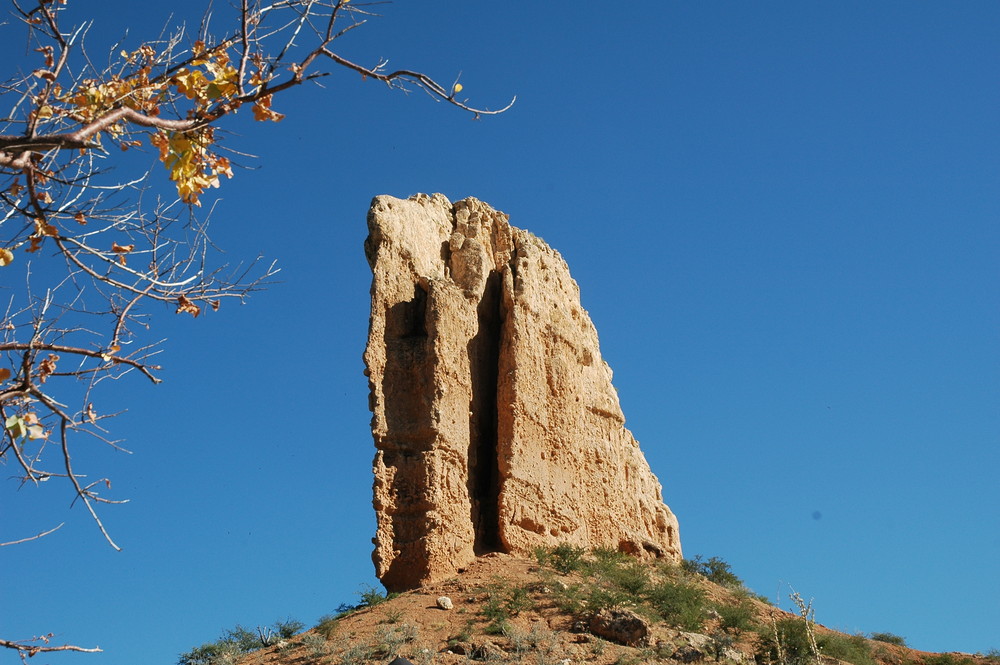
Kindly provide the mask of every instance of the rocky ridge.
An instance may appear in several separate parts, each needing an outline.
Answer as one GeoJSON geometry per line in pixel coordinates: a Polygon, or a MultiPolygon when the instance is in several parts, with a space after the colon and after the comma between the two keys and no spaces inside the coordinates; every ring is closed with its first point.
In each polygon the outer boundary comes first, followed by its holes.
{"type": "MultiPolygon", "coordinates": [[[[723,663],[727,665],[805,665],[816,662],[785,628],[803,623],[801,617],[763,602],[740,585],[719,585],[702,576],[685,574],[660,562],[619,562],[598,572],[584,570],[561,572],[534,560],[494,553],[479,557],[455,576],[321,621],[316,627],[277,645],[242,656],[241,665],[337,664],[346,665],[384,665],[401,656],[415,665],[599,665],[642,665],[692,663],[723,663]],[[647,575],[650,586],[662,575],[700,591],[704,602],[691,628],[652,616],[641,600],[655,585],[613,602],[593,590],[609,591],[636,578],[619,575],[624,571],[647,575]],[[780,627],[785,650],[780,656],[767,648],[772,624],[780,627]],[[748,607],[744,623],[733,621],[726,608],[748,607]],[[587,601],[573,607],[583,591],[587,601]]],[[[845,634],[816,623],[813,630],[823,652],[820,665],[998,665],[1000,657],[956,653],[934,654],[863,636],[845,634]]]]}

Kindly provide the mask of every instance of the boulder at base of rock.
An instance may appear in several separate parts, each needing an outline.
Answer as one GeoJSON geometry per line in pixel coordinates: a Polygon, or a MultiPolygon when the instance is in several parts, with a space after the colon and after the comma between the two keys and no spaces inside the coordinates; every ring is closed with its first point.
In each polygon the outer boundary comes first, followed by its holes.
{"type": "Polygon", "coordinates": [[[613,609],[605,608],[596,613],[590,620],[589,629],[593,634],[616,643],[636,647],[644,646],[649,642],[650,625],[645,619],[630,610],[617,608],[613,609]]]}

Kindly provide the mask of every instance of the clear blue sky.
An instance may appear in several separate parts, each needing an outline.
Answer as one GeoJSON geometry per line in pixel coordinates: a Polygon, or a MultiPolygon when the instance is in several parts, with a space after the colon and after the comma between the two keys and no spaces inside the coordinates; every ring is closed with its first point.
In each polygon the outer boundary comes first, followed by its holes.
{"type": "MultiPolygon", "coordinates": [[[[162,311],[153,335],[166,337],[161,387],[134,380],[109,388],[102,401],[130,408],[114,425],[135,454],[81,450],[77,464],[113,479],[115,493],[132,501],[102,514],[124,552],[113,552],[63,486],[22,489],[7,480],[0,516],[3,536],[18,536],[65,521],[67,527],[46,540],[0,551],[0,632],[8,639],[53,630],[59,640],[103,647],[105,654],[45,659],[95,665],[165,663],[239,622],[251,626],[290,616],[311,624],[372,582],[371,438],[361,355],[366,337],[370,275],[362,250],[370,197],[440,191],[453,200],[473,195],[510,214],[512,223],[542,236],[567,259],[597,328],[628,420],[679,519],[684,553],[723,556],[755,591],[773,597],[782,582],[813,598],[820,623],[847,631],[892,631],[919,649],[977,651],[1000,648],[1000,216],[1000,4],[993,2],[762,2],[502,3],[473,0],[428,0],[380,5],[381,17],[341,42],[345,54],[372,65],[380,55],[448,82],[461,70],[466,95],[493,107],[519,96],[513,111],[478,122],[419,93],[406,96],[343,72],[275,101],[287,118],[278,125],[247,125],[228,144],[261,157],[220,189],[213,236],[233,260],[264,254],[281,262],[283,281],[247,304],[194,320],[162,311]]],[[[134,40],[156,34],[170,13],[197,22],[203,2],[74,1],[79,19],[94,18],[90,49],[97,51],[128,27],[134,40]]],[[[15,25],[0,26],[4,63],[25,62],[15,25]]]]}

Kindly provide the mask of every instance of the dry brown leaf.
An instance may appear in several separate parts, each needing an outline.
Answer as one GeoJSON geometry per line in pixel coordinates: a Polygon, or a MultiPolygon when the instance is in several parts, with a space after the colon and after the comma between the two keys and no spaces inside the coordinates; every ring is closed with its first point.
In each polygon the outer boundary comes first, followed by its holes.
{"type": "Polygon", "coordinates": [[[45,383],[49,375],[55,372],[56,368],[56,364],[59,360],[59,356],[55,354],[49,354],[47,358],[41,361],[38,366],[39,380],[40,383],[45,383]]]}
{"type": "Polygon", "coordinates": [[[125,255],[132,251],[136,245],[132,244],[123,246],[118,244],[117,242],[113,242],[112,251],[118,255],[117,260],[120,265],[125,266],[126,264],[126,260],[125,255]]]}
{"type": "Polygon", "coordinates": [[[200,307],[195,304],[183,295],[178,296],[178,306],[174,313],[180,313],[184,312],[192,314],[193,317],[197,318],[201,311],[200,307]]]}

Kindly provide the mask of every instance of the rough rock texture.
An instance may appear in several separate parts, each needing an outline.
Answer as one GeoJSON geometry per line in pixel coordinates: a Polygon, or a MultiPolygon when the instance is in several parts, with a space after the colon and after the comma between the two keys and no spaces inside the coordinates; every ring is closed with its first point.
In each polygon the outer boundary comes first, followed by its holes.
{"type": "Polygon", "coordinates": [[[625,645],[639,647],[647,645],[651,631],[649,622],[636,613],[624,608],[603,608],[591,618],[589,625],[590,632],[610,641],[625,645]]]}
{"type": "Polygon", "coordinates": [[[365,354],[376,448],[374,498],[378,526],[373,558],[378,576],[390,591],[411,588],[452,575],[479,554],[496,551],[528,555],[535,546],[566,542],[587,547],[611,547],[638,555],[681,559],[677,520],[662,501],[660,486],[627,428],[611,379],[611,371],[600,355],[596,330],[580,304],[579,290],[561,256],[531,233],[509,226],[507,216],[472,198],[453,204],[438,194],[402,200],[386,196],[375,197],[369,215],[366,254],[373,271],[371,323],[365,354]]]}

